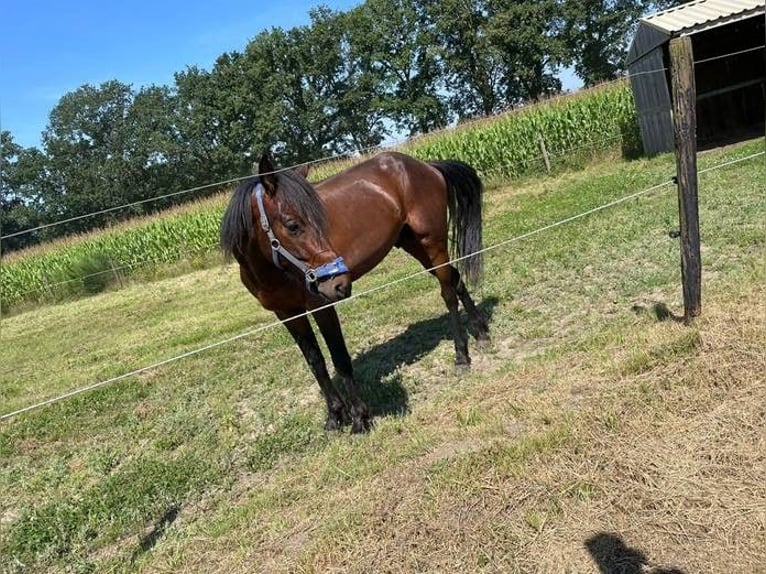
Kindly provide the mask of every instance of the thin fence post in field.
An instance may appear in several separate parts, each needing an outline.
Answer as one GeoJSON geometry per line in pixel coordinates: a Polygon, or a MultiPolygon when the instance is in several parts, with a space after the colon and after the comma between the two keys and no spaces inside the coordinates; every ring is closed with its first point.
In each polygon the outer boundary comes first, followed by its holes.
{"type": "Polygon", "coordinates": [[[118,284],[120,289],[123,289],[124,287],[121,275],[115,266],[114,261],[110,259],[110,263],[112,270],[114,276],[118,284]]]}
{"type": "Polygon", "coordinates": [[[545,164],[547,173],[549,174],[551,173],[551,169],[549,155],[546,148],[544,140],[541,134],[538,131],[537,137],[541,151],[545,164]]]}
{"type": "Polygon", "coordinates": [[[686,36],[670,40],[670,69],[672,82],[674,135],[676,155],[681,251],[681,266],[683,286],[684,310],[684,319],[687,323],[701,313],[701,265],[697,182],[696,93],[692,43],[690,37],[686,36]]]}

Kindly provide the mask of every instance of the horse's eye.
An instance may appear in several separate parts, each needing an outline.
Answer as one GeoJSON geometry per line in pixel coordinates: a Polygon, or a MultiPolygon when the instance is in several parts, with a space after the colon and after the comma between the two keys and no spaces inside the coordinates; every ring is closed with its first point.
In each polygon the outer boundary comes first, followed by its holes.
{"type": "Polygon", "coordinates": [[[300,224],[297,222],[293,220],[292,220],[285,223],[286,229],[287,227],[288,232],[294,235],[298,234],[301,228],[300,224]]]}

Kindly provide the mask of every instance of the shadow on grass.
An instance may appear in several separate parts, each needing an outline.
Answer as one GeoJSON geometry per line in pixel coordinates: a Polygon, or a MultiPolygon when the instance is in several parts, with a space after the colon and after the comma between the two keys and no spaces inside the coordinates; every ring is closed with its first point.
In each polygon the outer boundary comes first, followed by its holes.
{"type": "MultiPolygon", "coordinates": [[[[357,356],[354,361],[354,371],[363,398],[372,410],[374,416],[401,415],[409,412],[407,391],[402,383],[399,367],[413,364],[432,351],[444,340],[452,341],[452,337],[448,312],[437,317],[412,324],[403,332],[389,340],[372,348],[357,356]]],[[[476,306],[489,323],[494,310],[498,303],[498,298],[489,297],[476,306]]],[[[466,318],[463,312],[462,317],[465,322],[466,318]]]]}
{"type": "Polygon", "coordinates": [[[685,323],[685,317],[674,314],[666,304],[660,302],[656,302],[649,307],[637,304],[632,307],[632,310],[637,314],[646,314],[654,317],[657,321],[662,322],[670,320],[674,322],[685,323]]]}
{"type": "Polygon", "coordinates": [[[180,509],[178,505],[171,505],[155,524],[151,531],[141,538],[139,545],[133,553],[131,557],[131,564],[134,564],[137,559],[143,554],[153,549],[165,533],[166,529],[175,521],[179,513],[180,509]]]}
{"type": "Polygon", "coordinates": [[[652,566],[646,556],[639,549],[628,547],[618,534],[602,532],[591,537],[585,541],[585,545],[594,560],[597,564],[602,574],[685,574],[682,570],[672,567],[652,566]]]}

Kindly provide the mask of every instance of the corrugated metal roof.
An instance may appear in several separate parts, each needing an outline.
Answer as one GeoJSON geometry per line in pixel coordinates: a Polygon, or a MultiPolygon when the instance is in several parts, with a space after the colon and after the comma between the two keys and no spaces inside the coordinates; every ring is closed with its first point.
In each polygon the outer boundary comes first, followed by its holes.
{"type": "Polygon", "coordinates": [[[766,11],[764,0],[695,0],[685,4],[645,17],[641,21],[654,27],[670,35],[688,33],[718,26],[757,14],[766,11]]]}
{"type": "Polygon", "coordinates": [[[694,0],[687,3],[640,19],[637,31],[631,43],[626,62],[628,68],[654,49],[668,41],[671,37],[689,35],[757,16],[766,13],[766,0],[694,0]]]}

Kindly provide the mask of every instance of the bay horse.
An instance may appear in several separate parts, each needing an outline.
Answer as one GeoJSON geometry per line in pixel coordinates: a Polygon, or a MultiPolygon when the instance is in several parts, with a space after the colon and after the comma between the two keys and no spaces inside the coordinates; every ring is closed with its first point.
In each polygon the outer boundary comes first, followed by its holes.
{"type": "Polygon", "coordinates": [[[459,317],[458,301],[462,302],[478,342],[489,340],[488,323],[477,309],[457,269],[450,262],[448,235],[452,234],[453,253],[464,276],[475,285],[482,275],[482,182],[473,167],[458,161],[424,162],[401,153],[385,152],[312,186],[307,180],[307,167],[276,172],[268,153],[259,162],[259,175],[242,182],[232,196],[221,222],[220,241],[224,253],[238,260],[242,282],[263,307],[274,312],[290,332],[318,382],[327,404],[326,430],[337,430],[350,423],[352,433],[365,432],[373,425],[371,411],[359,395],[354,380],[352,365],[334,306],[327,305],[350,296],[352,282],[374,268],[394,246],[411,254],[438,279],[449,314],[458,368],[467,368],[470,363],[467,332],[459,317]],[[327,345],[340,385],[335,386],[305,311],[313,311],[313,317],[327,345]]]}

